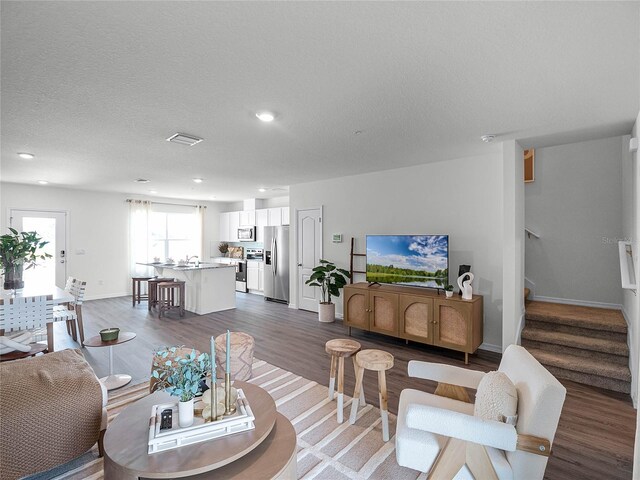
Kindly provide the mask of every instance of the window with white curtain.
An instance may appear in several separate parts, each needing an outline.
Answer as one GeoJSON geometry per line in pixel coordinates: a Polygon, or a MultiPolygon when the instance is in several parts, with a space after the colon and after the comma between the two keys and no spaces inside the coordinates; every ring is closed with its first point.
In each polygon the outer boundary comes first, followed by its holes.
{"type": "Polygon", "coordinates": [[[163,262],[168,258],[172,258],[176,261],[197,255],[202,261],[204,211],[206,207],[198,206],[190,206],[156,203],[139,200],[129,200],[130,216],[129,232],[130,236],[130,270],[132,275],[147,275],[150,269],[138,264],[152,262],[154,257],[159,257],[163,262]]]}

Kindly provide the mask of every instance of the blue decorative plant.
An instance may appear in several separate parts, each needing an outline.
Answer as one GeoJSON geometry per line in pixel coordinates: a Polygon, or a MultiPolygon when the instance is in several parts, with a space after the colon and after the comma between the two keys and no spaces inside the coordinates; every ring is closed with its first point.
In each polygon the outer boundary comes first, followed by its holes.
{"type": "Polygon", "coordinates": [[[176,355],[176,351],[179,347],[169,347],[156,352],[156,359],[153,370],[152,376],[158,380],[159,386],[172,396],[179,397],[180,401],[186,402],[194,398],[199,392],[201,380],[211,371],[211,363],[210,356],[206,353],[197,354],[196,350],[192,349],[190,353],[182,355],[176,355]]]}

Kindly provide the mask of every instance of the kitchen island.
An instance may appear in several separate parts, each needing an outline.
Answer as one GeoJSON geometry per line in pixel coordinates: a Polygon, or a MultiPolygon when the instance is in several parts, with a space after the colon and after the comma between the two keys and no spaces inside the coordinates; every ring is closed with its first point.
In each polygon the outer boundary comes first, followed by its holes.
{"type": "Polygon", "coordinates": [[[160,277],[174,278],[185,282],[185,310],[201,315],[224,310],[236,308],[235,293],[235,281],[236,275],[235,266],[215,263],[202,263],[198,265],[190,264],[182,266],[176,264],[154,263],[138,263],[154,268],[156,274],[160,277]]]}

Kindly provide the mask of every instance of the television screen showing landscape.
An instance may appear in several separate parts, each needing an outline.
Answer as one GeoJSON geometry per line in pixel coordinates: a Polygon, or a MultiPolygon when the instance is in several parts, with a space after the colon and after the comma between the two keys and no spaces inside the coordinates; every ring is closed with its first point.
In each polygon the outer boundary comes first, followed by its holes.
{"type": "Polygon", "coordinates": [[[366,239],[366,278],[368,282],[390,283],[435,288],[444,288],[448,283],[448,235],[368,235],[366,239]]]}

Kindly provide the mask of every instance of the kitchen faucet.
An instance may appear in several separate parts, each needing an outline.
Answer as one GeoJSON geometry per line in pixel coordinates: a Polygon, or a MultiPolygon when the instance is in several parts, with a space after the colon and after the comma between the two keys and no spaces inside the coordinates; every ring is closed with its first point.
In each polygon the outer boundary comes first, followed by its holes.
{"type": "Polygon", "coordinates": [[[191,259],[195,258],[197,260],[194,262],[196,267],[200,266],[199,265],[198,256],[193,256],[189,257],[187,253],[186,257],[186,261],[187,265],[189,263],[191,259]]]}

